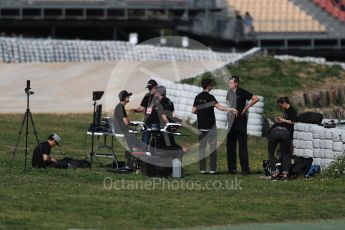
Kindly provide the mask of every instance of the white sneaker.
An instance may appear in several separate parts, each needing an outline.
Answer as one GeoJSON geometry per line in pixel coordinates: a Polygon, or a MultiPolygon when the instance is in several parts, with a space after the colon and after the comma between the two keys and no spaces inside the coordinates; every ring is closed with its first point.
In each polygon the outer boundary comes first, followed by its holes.
{"type": "Polygon", "coordinates": [[[214,175],[215,173],[216,175],[216,171],[210,171],[209,173],[214,175]]]}
{"type": "Polygon", "coordinates": [[[202,175],[206,174],[206,171],[200,171],[200,174],[204,174],[202,175]]]}

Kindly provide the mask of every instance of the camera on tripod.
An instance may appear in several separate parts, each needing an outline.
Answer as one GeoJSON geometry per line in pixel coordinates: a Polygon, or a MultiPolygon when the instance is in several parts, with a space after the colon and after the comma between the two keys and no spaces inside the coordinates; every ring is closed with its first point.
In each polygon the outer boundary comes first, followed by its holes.
{"type": "Polygon", "coordinates": [[[35,94],[33,93],[35,92],[31,91],[30,84],[31,83],[30,80],[27,80],[27,85],[25,89],[25,93],[28,94],[35,94]]]}

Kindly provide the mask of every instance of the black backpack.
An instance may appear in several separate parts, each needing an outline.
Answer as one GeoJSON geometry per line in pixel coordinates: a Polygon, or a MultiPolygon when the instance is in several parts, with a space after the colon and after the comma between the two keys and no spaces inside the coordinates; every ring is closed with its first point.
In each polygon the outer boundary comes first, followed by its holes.
{"type": "Polygon", "coordinates": [[[292,159],[294,159],[294,164],[291,166],[290,173],[293,176],[299,177],[297,176],[302,176],[306,175],[309,171],[311,167],[313,162],[313,158],[308,158],[293,156],[292,159]]]}
{"type": "Polygon", "coordinates": [[[323,115],[321,113],[311,112],[307,112],[300,114],[298,117],[298,122],[312,124],[321,124],[323,119],[323,115]]]}

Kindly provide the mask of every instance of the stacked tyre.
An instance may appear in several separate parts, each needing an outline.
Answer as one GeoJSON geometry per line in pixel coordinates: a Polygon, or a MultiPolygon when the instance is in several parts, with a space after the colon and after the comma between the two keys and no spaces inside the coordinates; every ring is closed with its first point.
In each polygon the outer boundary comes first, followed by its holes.
{"type": "MultiPolygon", "coordinates": [[[[215,109],[215,113],[216,119],[217,128],[223,129],[227,129],[228,123],[228,116],[227,112],[225,112],[215,109]]],[[[225,90],[213,90],[212,93],[212,95],[214,95],[216,99],[221,105],[226,106],[227,103],[226,102],[227,91],[225,90]]]]}
{"type": "Polygon", "coordinates": [[[259,95],[260,101],[250,108],[249,107],[248,120],[247,131],[248,135],[257,136],[262,136],[263,121],[264,103],[264,98],[260,96],[259,95]]]}
{"type": "Polygon", "coordinates": [[[313,164],[322,166],[323,168],[325,165],[324,161],[325,153],[325,131],[324,127],[316,125],[314,125],[312,126],[313,146],[314,150],[313,159],[313,164]]]}
{"type": "Polygon", "coordinates": [[[311,126],[307,124],[299,123],[295,125],[294,138],[293,142],[294,150],[294,155],[298,156],[307,157],[313,157],[314,152],[313,143],[313,138],[311,130],[311,126]]]}

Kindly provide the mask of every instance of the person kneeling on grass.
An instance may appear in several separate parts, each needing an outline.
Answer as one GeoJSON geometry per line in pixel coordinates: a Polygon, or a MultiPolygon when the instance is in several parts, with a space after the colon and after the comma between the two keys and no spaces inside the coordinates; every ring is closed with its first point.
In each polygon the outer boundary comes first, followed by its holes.
{"type": "Polygon", "coordinates": [[[56,164],[58,161],[54,158],[50,156],[51,150],[51,149],[57,145],[59,145],[59,143],[61,139],[57,134],[51,134],[47,139],[47,140],[40,143],[36,146],[33,152],[32,161],[32,167],[35,168],[45,168],[52,165],[56,164]]]}

